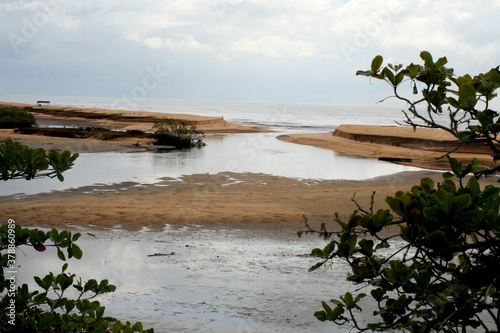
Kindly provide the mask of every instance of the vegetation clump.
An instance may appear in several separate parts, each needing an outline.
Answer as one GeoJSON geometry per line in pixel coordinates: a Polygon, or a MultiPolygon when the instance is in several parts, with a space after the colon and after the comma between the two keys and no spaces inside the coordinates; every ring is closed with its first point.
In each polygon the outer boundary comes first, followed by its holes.
{"type": "Polygon", "coordinates": [[[21,110],[12,108],[0,108],[0,128],[4,129],[9,128],[31,127],[36,125],[36,121],[34,117],[31,113],[26,112],[25,110],[21,110]]]}
{"type": "Polygon", "coordinates": [[[156,145],[162,145],[173,146],[177,148],[186,148],[201,147],[206,144],[202,141],[205,137],[204,133],[196,128],[194,125],[189,126],[184,122],[177,122],[170,118],[166,123],[156,123],[153,127],[153,137],[157,140],[156,145]]]}

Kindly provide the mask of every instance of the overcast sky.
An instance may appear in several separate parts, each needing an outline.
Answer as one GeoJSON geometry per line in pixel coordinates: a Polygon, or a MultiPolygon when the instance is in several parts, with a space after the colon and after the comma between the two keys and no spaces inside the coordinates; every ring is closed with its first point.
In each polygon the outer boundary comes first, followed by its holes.
{"type": "Polygon", "coordinates": [[[366,78],[354,76],[357,69],[369,69],[372,58],[379,53],[390,62],[407,64],[418,60],[421,49],[430,51],[435,57],[446,56],[457,74],[478,74],[500,65],[500,0],[454,1],[310,0],[70,0],[17,1],[1,0],[0,5],[0,94],[119,97],[123,96],[176,99],[370,105],[390,93],[387,86],[379,84],[371,85],[366,78]]]}

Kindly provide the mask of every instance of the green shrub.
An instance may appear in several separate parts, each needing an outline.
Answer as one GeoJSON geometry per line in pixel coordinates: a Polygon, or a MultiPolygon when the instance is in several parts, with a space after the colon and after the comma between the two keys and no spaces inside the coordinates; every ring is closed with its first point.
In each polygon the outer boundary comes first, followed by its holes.
{"type": "Polygon", "coordinates": [[[157,140],[156,145],[164,145],[173,146],[177,148],[187,148],[200,147],[204,146],[203,140],[205,136],[203,132],[196,129],[194,125],[189,126],[182,122],[175,122],[174,120],[170,120],[166,123],[156,123],[153,127],[154,132],[153,137],[157,140]]]}
{"type": "Polygon", "coordinates": [[[11,108],[4,108],[0,110],[0,128],[9,128],[30,127],[36,125],[36,121],[33,115],[25,111],[11,108]]]}
{"type": "Polygon", "coordinates": [[[131,129],[133,130],[127,130],[126,133],[127,135],[132,136],[141,136],[145,134],[145,132],[141,130],[135,129],[131,129]]]}

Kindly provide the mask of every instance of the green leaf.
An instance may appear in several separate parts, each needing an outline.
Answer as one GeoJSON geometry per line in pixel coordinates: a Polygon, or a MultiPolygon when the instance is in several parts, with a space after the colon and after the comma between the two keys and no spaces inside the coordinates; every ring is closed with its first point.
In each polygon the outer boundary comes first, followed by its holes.
{"type": "Polygon", "coordinates": [[[389,81],[393,86],[397,86],[396,79],[393,72],[388,68],[386,66],[382,71],[382,73],[389,81]]]}
{"type": "Polygon", "coordinates": [[[459,86],[459,102],[462,106],[464,108],[472,108],[476,105],[477,101],[476,95],[476,91],[472,85],[467,83],[465,83],[459,86]]]}
{"type": "Polygon", "coordinates": [[[463,168],[463,166],[461,162],[454,158],[450,158],[448,155],[450,166],[454,174],[458,177],[462,178],[463,168]]]}
{"type": "Polygon", "coordinates": [[[355,306],[354,299],[351,293],[347,291],[342,299],[346,306],[346,307],[348,310],[353,308],[355,306]]]}
{"type": "Polygon", "coordinates": [[[379,70],[383,62],[383,57],[379,55],[377,55],[372,61],[371,66],[371,70],[373,74],[376,74],[379,70]]]}
{"type": "Polygon", "coordinates": [[[371,290],[370,294],[377,302],[381,302],[383,300],[384,294],[383,290],[380,288],[375,289],[371,290]]]}
{"type": "Polygon", "coordinates": [[[445,171],[442,175],[442,176],[444,179],[448,179],[454,177],[454,174],[448,171],[446,173],[445,171]]]}
{"type": "Polygon", "coordinates": [[[445,305],[446,303],[446,297],[445,295],[441,294],[438,295],[440,296],[433,294],[431,294],[426,297],[427,301],[432,305],[436,307],[441,307],[445,305]],[[442,297],[444,296],[444,298],[442,297]]]}
{"type": "Polygon", "coordinates": [[[433,59],[431,54],[427,51],[423,51],[420,53],[420,57],[424,60],[425,64],[429,66],[430,67],[434,65],[433,59]]]}
{"type": "Polygon", "coordinates": [[[76,244],[72,244],[72,247],[71,245],[73,256],[77,259],[81,259],[83,254],[83,252],[76,244]]]}
{"type": "Polygon", "coordinates": [[[317,311],[314,313],[314,317],[323,322],[328,320],[328,317],[325,311],[317,311]]]}
{"type": "Polygon", "coordinates": [[[62,250],[58,247],[57,250],[57,254],[60,260],[65,261],[66,259],[66,258],[62,250]]]}
{"type": "Polygon", "coordinates": [[[320,267],[324,264],[324,262],[320,262],[318,263],[317,263],[309,268],[308,272],[310,272],[314,271],[320,267]]]}
{"type": "MultiPolygon", "coordinates": [[[[104,306],[99,306],[96,310],[96,317],[98,318],[102,318],[104,314],[105,308],[104,306]]],[[[142,326],[141,324],[140,329],[135,328],[137,329],[134,330],[138,331],[142,331],[142,326]]]]}
{"type": "Polygon", "coordinates": [[[421,179],[420,185],[424,191],[429,191],[434,189],[434,181],[430,178],[426,177],[421,179]]]}

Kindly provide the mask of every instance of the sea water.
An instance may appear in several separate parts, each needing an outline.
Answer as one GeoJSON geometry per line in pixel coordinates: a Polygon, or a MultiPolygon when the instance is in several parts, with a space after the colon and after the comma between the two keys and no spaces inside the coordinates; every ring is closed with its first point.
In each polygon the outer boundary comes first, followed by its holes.
{"type": "MultiPolygon", "coordinates": [[[[0,195],[8,195],[20,193],[30,194],[91,185],[97,183],[109,184],[127,181],[133,181],[141,183],[155,183],[159,178],[204,173],[214,174],[227,171],[238,172],[253,172],[281,176],[308,179],[364,179],[418,169],[375,160],[341,155],[330,150],[280,141],[276,137],[281,134],[310,132],[323,133],[333,132],[338,125],[349,124],[394,125],[394,120],[401,116],[397,108],[375,106],[350,106],[304,105],[257,103],[145,99],[134,106],[134,110],[223,117],[228,121],[249,125],[271,127],[275,133],[210,134],[204,139],[207,145],[201,149],[180,150],[158,153],[147,152],[133,153],[97,153],[81,154],[72,170],[65,172],[65,181],[61,183],[52,179],[40,179],[35,182],[19,181],[6,182],[0,185],[0,195]]],[[[78,108],[100,108],[105,109],[127,107],[124,103],[112,98],[68,97],[46,96],[41,97],[27,96],[0,96],[0,100],[8,102],[34,103],[38,100],[50,100],[52,105],[67,106],[78,108]]]]}

